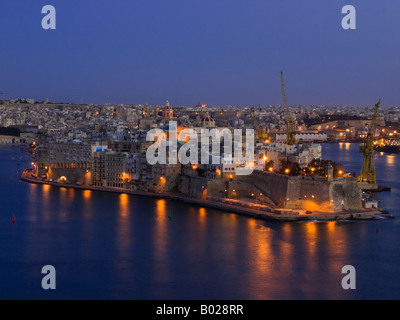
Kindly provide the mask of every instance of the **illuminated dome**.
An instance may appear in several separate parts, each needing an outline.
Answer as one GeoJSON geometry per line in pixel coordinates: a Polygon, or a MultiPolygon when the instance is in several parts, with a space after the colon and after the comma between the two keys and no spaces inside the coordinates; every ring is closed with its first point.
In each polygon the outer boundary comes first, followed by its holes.
{"type": "Polygon", "coordinates": [[[215,120],[207,113],[202,119],[201,121],[203,125],[203,126],[208,127],[215,127],[215,120]]]}
{"type": "Polygon", "coordinates": [[[173,119],[173,110],[171,106],[170,105],[169,101],[167,99],[165,107],[163,109],[162,114],[162,118],[165,119],[173,119]]]}
{"type": "Polygon", "coordinates": [[[172,106],[171,108],[169,101],[167,99],[166,104],[164,108],[164,110],[172,110],[172,106]]]}

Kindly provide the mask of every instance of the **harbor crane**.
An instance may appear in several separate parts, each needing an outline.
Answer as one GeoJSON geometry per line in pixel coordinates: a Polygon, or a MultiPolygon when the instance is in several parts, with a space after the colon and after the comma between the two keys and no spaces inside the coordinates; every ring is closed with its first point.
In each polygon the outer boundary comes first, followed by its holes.
{"type": "Polygon", "coordinates": [[[373,142],[377,123],[378,111],[380,104],[381,99],[375,104],[375,107],[370,129],[369,129],[363,145],[361,145],[359,150],[363,155],[363,161],[359,178],[358,179],[359,182],[366,182],[371,185],[373,189],[376,185],[376,172],[373,155],[374,153],[374,147],[373,142]]]}
{"type": "Polygon", "coordinates": [[[283,74],[282,70],[281,72],[281,85],[283,104],[285,114],[285,118],[287,130],[286,131],[287,139],[287,143],[288,145],[292,145],[296,144],[295,133],[296,135],[296,122],[294,118],[290,113],[287,102],[286,90],[285,85],[283,74]]]}

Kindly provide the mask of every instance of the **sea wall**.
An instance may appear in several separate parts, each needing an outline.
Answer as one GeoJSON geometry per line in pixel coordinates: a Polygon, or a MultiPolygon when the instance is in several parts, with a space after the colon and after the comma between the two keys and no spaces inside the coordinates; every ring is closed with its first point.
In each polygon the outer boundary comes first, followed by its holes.
{"type": "Polygon", "coordinates": [[[177,181],[178,184],[177,187],[178,192],[181,193],[186,194],[192,197],[199,198],[205,198],[207,195],[207,178],[203,177],[195,176],[182,175],[184,174],[180,175],[177,181]]]}
{"type": "Polygon", "coordinates": [[[245,176],[236,176],[235,179],[253,186],[274,202],[279,207],[284,207],[292,209],[299,209],[313,211],[329,211],[352,210],[358,210],[362,209],[362,193],[357,184],[356,179],[346,178],[339,178],[328,181],[327,179],[316,177],[295,177],[273,174],[259,171],[255,171],[251,175],[245,176]]]}
{"type": "Polygon", "coordinates": [[[358,210],[362,209],[362,192],[359,188],[357,182],[353,180],[347,179],[332,181],[329,186],[329,191],[330,197],[333,201],[333,205],[335,210],[341,210],[342,206],[347,210],[358,210]]]}
{"type": "MultiPolygon", "coordinates": [[[[246,207],[229,204],[219,201],[215,201],[211,199],[203,199],[188,197],[187,194],[176,194],[156,193],[113,187],[81,186],[74,184],[67,184],[45,181],[33,176],[30,171],[22,171],[21,180],[37,184],[42,184],[51,185],[55,187],[60,187],[107,192],[125,193],[140,196],[145,196],[160,199],[171,199],[179,201],[217,209],[260,219],[270,220],[291,221],[314,220],[329,220],[329,221],[341,219],[374,219],[376,214],[380,214],[379,210],[363,209],[359,211],[337,212],[315,212],[308,214],[302,214],[288,210],[258,210],[257,208],[246,206],[246,207]]],[[[197,181],[197,185],[205,181],[204,178],[191,178],[187,176],[182,176],[182,180],[186,183],[197,181]]]]}
{"type": "Polygon", "coordinates": [[[362,193],[357,184],[356,179],[340,178],[329,180],[319,177],[294,177],[258,171],[254,171],[251,175],[236,175],[231,178],[223,176],[221,179],[207,179],[206,177],[192,176],[181,174],[176,180],[176,192],[186,194],[191,197],[200,198],[213,197],[239,199],[248,199],[253,202],[270,206],[272,208],[276,207],[296,210],[317,211],[325,212],[349,210],[362,210],[362,193]]]}
{"type": "Polygon", "coordinates": [[[90,174],[91,173],[87,172],[87,169],[81,168],[52,168],[48,173],[48,178],[56,181],[57,180],[61,177],[66,177],[66,178],[70,183],[74,183],[78,182],[82,184],[86,184],[86,185],[90,184],[90,174]]]}
{"type": "Polygon", "coordinates": [[[254,202],[261,203],[274,207],[276,206],[276,203],[270,199],[267,195],[258,188],[252,182],[242,181],[239,179],[231,179],[224,177],[217,179],[208,179],[204,177],[181,175],[178,191],[179,192],[188,194],[189,196],[202,198],[209,197],[240,199],[248,198],[253,200],[254,202]]]}
{"type": "Polygon", "coordinates": [[[244,182],[254,187],[257,191],[270,199],[276,206],[283,207],[285,203],[287,197],[288,183],[288,177],[280,175],[267,173],[259,171],[255,171],[249,175],[239,175],[234,178],[239,181],[244,182]]]}

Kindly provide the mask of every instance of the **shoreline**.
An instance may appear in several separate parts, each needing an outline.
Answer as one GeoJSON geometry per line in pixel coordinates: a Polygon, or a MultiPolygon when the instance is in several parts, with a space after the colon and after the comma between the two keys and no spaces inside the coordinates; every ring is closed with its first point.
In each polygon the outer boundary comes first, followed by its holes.
{"type": "Polygon", "coordinates": [[[103,187],[80,185],[68,184],[46,181],[30,176],[26,170],[23,170],[21,175],[20,180],[31,183],[54,186],[60,188],[69,188],[81,190],[99,191],[104,192],[122,193],[159,199],[165,199],[178,201],[208,208],[220,210],[225,212],[237,214],[263,220],[288,222],[291,221],[314,221],[357,220],[377,220],[376,215],[388,218],[394,218],[391,215],[385,214],[378,210],[374,209],[365,209],[361,211],[327,212],[313,212],[307,215],[304,210],[292,210],[283,208],[273,209],[269,211],[263,210],[259,210],[247,207],[225,203],[222,200],[218,201],[211,199],[201,199],[190,197],[184,194],[180,194],[158,193],[142,191],[113,187],[103,187]]]}

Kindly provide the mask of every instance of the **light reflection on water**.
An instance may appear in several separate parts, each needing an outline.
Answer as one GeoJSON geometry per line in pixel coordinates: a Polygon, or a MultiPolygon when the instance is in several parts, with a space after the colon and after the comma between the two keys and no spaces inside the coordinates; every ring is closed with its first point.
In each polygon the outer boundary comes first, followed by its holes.
{"type": "MultiPolygon", "coordinates": [[[[0,184],[0,193],[15,202],[1,212],[0,239],[0,260],[5,262],[0,265],[1,298],[48,298],[40,287],[40,267],[46,264],[55,264],[61,289],[54,292],[52,298],[119,299],[296,299],[399,298],[400,278],[396,269],[400,259],[395,244],[400,241],[397,220],[358,222],[312,222],[286,223],[268,222],[162,199],[143,198],[125,194],[113,194],[29,184],[20,182],[14,190],[0,184]],[[348,263],[357,268],[358,289],[352,292],[341,289],[341,268],[348,263]],[[10,223],[11,210],[16,210],[17,223],[13,228],[10,223]],[[15,270],[20,272],[19,281],[5,276],[15,270]],[[381,232],[375,232],[379,224],[381,232]]],[[[328,151],[346,164],[361,160],[353,145],[338,152],[340,145],[328,145],[328,151]]],[[[390,181],[392,173],[385,177],[385,171],[397,170],[397,162],[380,155],[376,162],[383,181],[390,181]]],[[[387,206],[397,208],[391,196],[399,193],[397,185],[391,193],[379,195],[387,206]]],[[[0,180],[10,176],[8,166],[1,166],[0,180]]],[[[359,168],[357,163],[348,169],[359,168]]]]}
{"type": "MultiPolygon", "coordinates": [[[[156,200],[156,214],[154,222],[155,229],[152,236],[153,236],[154,264],[154,273],[156,282],[165,283],[170,280],[170,266],[168,250],[169,244],[168,223],[170,222],[168,216],[169,215],[167,210],[166,203],[167,201],[163,199],[158,199],[160,200],[156,200]]],[[[146,245],[145,243],[142,245],[146,245]]]]}

